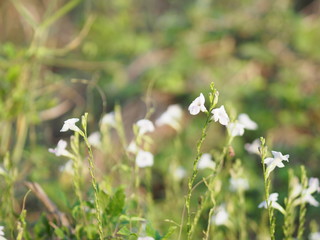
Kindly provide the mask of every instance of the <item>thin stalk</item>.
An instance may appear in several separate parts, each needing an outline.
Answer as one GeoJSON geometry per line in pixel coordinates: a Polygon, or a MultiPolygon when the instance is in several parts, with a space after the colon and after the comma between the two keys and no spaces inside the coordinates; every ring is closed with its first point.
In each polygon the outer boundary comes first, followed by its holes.
{"type": "Polygon", "coordinates": [[[192,235],[191,228],[191,217],[190,204],[192,193],[193,185],[195,180],[198,173],[198,169],[197,166],[200,158],[202,154],[201,151],[202,144],[206,137],[208,127],[210,122],[211,122],[211,118],[210,113],[207,113],[207,116],[205,124],[202,130],[202,133],[200,138],[197,144],[197,153],[196,158],[193,163],[193,170],[191,178],[189,178],[188,185],[188,193],[186,197],[186,201],[187,219],[187,230],[188,240],[191,239],[191,233],[192,235]]]}

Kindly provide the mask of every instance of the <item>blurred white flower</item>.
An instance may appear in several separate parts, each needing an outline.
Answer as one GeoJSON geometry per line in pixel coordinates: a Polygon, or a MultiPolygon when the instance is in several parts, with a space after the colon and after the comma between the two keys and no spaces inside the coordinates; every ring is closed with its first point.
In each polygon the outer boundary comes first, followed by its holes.
{"type": "Polygon", "coordinates": [[[312,232],[314,233],[310,233],[309,238],[309,240],[320,240],[320,232],[312,232]]]}
{"type": "Polygon", "coordinates": [[[0,226],[0,240],[8,240],[3,236],[5,235],[4,232],[4,226],[0,226]]]}
{"type": "Polygon", "coordinates": [[[256,130],[258,127],[257,123],[251,120],[249,116],[247,114],[243,113],[238,116],[238,123],[239,123],[243,125],[245,129],[252,130],[256,130]]]}
{"type": "Polygon", "coordinates": [[[221,225],[227,225],[228,219],[229,219],[229,215],[227,211],[226,210],[224,205],[222,205],[218,207],[211,219],[212,223],[218,226],[221,225]]]}
{"type": "Polygon", "coordinates": [[[207,111],[206,107],[204,106],[205,102],[205,99],[202,93],[200,93],[200,96],[195,99],[189,106],[188,109],[191,115],[197,115],[200,111],[205,112],[207,111]]]}
{"type": "Polygon", "coordinates": [[[139,149],[135,142],[136,141],[131,141],[127,148],[127,151],[130,153],[136,154],[137,153],[139,149]]]}
{"type": "Polygon", "coordinates": [[[212,118],[215,122],[219,121],[220,124],[227,126],[229,122],[230,121],[228,116],[223,105],[219,108],[216,108],[211,111],[212,115],[213,114],[212,118]]]}
{"type": "Polygon", "coordinates": [[[153,124],[150,120],[146,119],[142,119],[138,121],[137,121],[136,125],[138,126],[139,130],[139,135],[143,135],[148,132],[152,132],[156,129],[155,128],[153,124]]]}
{"type": "Polygon", "coordinates": [[[138,237],[138,239],[136,240],[154,240],[154,238],[149,236],[144,236],[146,237],[138,237]]]}
{"type": "Polygon", "coordinates": [[[181,166],[177,168],[173,171],[173,176],[175,180],[179,181],[183,179],[186,175],[186,170],[182,167],[181,166]]]}
{"type": "Polygon", "coordinates": [[[140,168],[150,167],[153,166],[154,161],[154,157],[152,153],[146,151],[140,150],[139,150],[136,157],[136,165],[140,168]]]}
{"type": "Polygon", "coordinates": [[[107,125],[111,127],[114,127],[115,129],[116,125],[115,114],[114,112],[111,112],[106,114],[102,117],[101,122],[102,125],[107,125]]]}
{"type": "Polygon", "coordinates": [[[233,191],[244,191],[249,189],[249,183],[247,179],[245,178],[231,178],[230,181],[230,189],[233,191]]]}
{"type": "Polygon", "coordinates": [[[61,132],[65,132],[69,130],[75,131],[81,133],[79,132],[83,132],[74,124],[80,120],[77,118],[72,118],[70,119],[69,119],[65,121],[64,120],[64,124],[60,131],[61,132]]]}
{"type": "Polygon", "coordinates": [[[74,175],[73,161],[71,160],[68,161],[63,165],[59,167],[59,171],[67,173],[71,175],[74,175]]]}
{"type": "Polygon", "coordinates": [[[229,123],[227,126],[228,131],[230,135],[234,137],[237,136],[242,136],[244,133],[244,125],[243,125],[239,123],[235,122],[236,123],[229,123]]]}
{"type": "Polygon", "coordinates": [[[164,113],[157,119],[155,123],[157,127],[158,126],[168,125],[170,126],[176,130],[179,131],[181,127],[180,124],[181,119],[183,114],[182,108],[177,104],[173,104],[175,105],[170,105],[164,113]]]}
{"type": "MultiPolygon", "coordinates": [[[[278,210],[282,213],[283,213],[284,215],[285,211],[282,206],[278,203],[277,204],[279,194],[277,193],[271,193],[269,196],[268,200],[268,205],[278,210]]],[[[265,201],[261,202],[258,206],[258,208],[267,208],[267,202],[265,201]]]]}
{"type": "Polygon", "coordinates": [[[97,148],[99,148],[101,145],[101,134],[97,131],[92,133],[91,133],[88,138],[88,142],[93,146],[97,148]]]}
{"type": "Polygon", "coordinates": [[[204,169],[206,168],[215,169],[216,165],[216,164],[212,159],[212,158],[211,154],[207,153],[204,153],[199,160],[198,165],[197,164],[198,169],[204,169]]]}
{"type": "Polygon", "coordinates": [[[302,199],[300,200],[303,202],[309,203],[311,205],[317,207],[319,206],[319,202],[311,195],[316,192],[320,192],[319,181],[319,179],[317,178],[311,178],[309,179],[308,188],[302,191],[301,196],[302,199]]]}
{"type": "Polygon", "coordinates": [[[66,150],[67,144],[67,142],[63,140],[59,140],[59,142],[57,144],[56,148],[52,149],[54,148],[49,148],[48,151],[56,155],[57,156],[61,156],[72,157],[72,154],[68,151],[66,150]]]}
{"type": "Polygon", "coordinates": [[[289,155],[288,154],[283,156],[282,152],[272,151],[272,153],[274,157],[272,158],[266,158],[265,157],[264,162],[267,166],[266,173],[268,178],[269,176],[269,175],[276,167],[283,168],[285,166],[282,162],[282,161],[286,161],[289,162],[288,157],[289,159],[289,155]]]}
{"type": "Polygon", "coordinates": [[[259,148],[261,147],[261,143],[259,139],[255,139],[250,145],[250,143],[246,143],[245,146],[245,151],[246,149],[249,153],[254,154],[260,155],[259,148]]]}

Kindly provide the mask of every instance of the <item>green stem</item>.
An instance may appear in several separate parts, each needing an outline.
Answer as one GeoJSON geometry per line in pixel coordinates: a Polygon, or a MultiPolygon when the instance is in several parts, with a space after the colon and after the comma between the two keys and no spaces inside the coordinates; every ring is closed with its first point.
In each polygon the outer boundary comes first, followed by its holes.
{"type": "Polygon", "coordinates": [[[88,142],[86,130],[85,133],[83,136],[84,139],[87,147],[88,148],[89,156],[88,160],[89,162],[89,170],[91,178],[91,182],[94,190],[94,195],[96,214],[96,218],[98,222],[98,226],[99,236],[100,240],[103,240],[104,238],[103,228],[102,223],[101,213],[101,209],[98,196],[98,191],[97,184],[94,172],[95,167],[94,166],[94,160],[92,151],[90,143],[88,142]]]}
{"type": "Polygon", "coordinates": [[[186,201],[187,217],[187,230],[188,240],[191,239],[192,234],[191,227],[191,217],[190,204],[192,193],[193,185],[197,175],[198,171],[197,165],[202,154],[201,152],[201,148],[202,144],[206,137],[207,130],[210,122],[211,122],[211,118],[210,113],[207,113],[207,118],[204,126],[202,130],[202,134],[197,144],[197,153],[196,158],[193,163],[193,170],[191,178],[189,178],[188,185],[188,193],[186,197],[186,201]]]}

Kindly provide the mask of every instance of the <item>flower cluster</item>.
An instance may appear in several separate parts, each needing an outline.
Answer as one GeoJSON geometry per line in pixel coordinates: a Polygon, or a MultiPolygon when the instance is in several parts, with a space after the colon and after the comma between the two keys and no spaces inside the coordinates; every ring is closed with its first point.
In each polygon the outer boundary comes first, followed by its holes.
{"type": "MultiPolygon", "coordinates": [[[[244,113],[240,114],[235,122],[230,122],[230,119],[225,109],[224,105],[222,105],[218,108],[215,108],[211,110],[212,115],[212,119],[214,122],[218,122],[222,125],[226,126],[228,130],[229,135],[233,137],[238,136],[242,136],[244,133],[245,129],[250,130],[255,130],[259,127],[258,126],[256,122],[252,121],[248,115],[244,113]]],[[[204,104],[205,104],[205,100],[204,96],[201,92],[199,97],[198,97],[190,104],[188,109],[191,115],[196,115],[201,112],[207,112],[207,110],[204,104]]]]}

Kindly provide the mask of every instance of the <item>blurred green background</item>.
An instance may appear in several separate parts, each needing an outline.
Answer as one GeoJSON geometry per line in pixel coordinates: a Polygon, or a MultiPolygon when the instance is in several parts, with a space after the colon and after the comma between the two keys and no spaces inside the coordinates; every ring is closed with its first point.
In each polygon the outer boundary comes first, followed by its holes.
{"type": "MultiPolygon", "coordinates": [[[[187,112],[188,105],[201,92],[208,94],[210,82],[214,82],[220,93],[219,103],[224,104],[234,116],[245,111],[259,125],[259,129],[235,140],[234,147],[237,155],[252,172],[260,171],[259,161],[245,152],[243,145],[261,136],[265,136],[271,149],[290,154],[290,166],[297,169],[301,163],[306,165],[309,176],[319,177],[320,141],[320,1],[260,0],[224,1],[214,0],[185,1],[177,0],[114,0],[106,1],[72,0],[68,1],[56,0],[1,0],[0,5],[0,123],[1,159],[9,151],[14,162],[19,164],[19,180],[29,180],[45,182],[50,196],[59,202],[59,196],[53,195],[55,184],[51,180],[56,178],[58,173],[49,169],[58,165],[56,158],[47,153],[47,148],[55,145],[58,139],[66,136],[59,133],[63,120],[73,116],[79,116],[87,110],[90,115],[90,129],[95,130],[102,114],[111,111],[117,103],[122,106],[124,122],[129,140],[132,123],[145,116],[148,107],[154,107],[155,111],[151,118],[155,119],[170,104],[179,103],[185,110],[185,127],[179,137],[183,145],[172,144],[172,136],[166,136],[169,140],[158,143],[166,152],[159,155],[159,163],[155,166],[161,173],[161,163],[173,152],[177,151],[185,167],[191,169],[192,156],[204,119],[191,117],[187,112]]],[[[209,132],[204,151],[223,146],[224,130],[215,126],[209,132]]],[[[286,189],[287,173],[281,170],[276,180],[281,188],[286,189]]]]}

